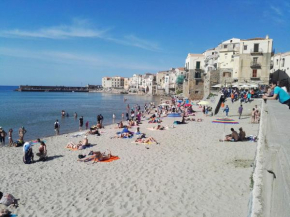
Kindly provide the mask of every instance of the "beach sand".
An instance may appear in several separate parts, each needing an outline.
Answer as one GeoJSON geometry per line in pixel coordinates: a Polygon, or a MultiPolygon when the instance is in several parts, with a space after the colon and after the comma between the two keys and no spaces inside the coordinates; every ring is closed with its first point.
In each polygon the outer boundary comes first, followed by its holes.
{"type": "MultiPolygon", "coordinates": [[[[0,179],[2,192],[9,192],[19,199],[19,208],[10,210],[14,213],[24,217],[33,216],[85,216],[89,217],[102,216],[148,216],[169,217],[177,216],[210,217],[233,217],[246,216],[250,190],[252,169],[251,165],[254,161],[256,146],[255,142],[218,142],[223,136],[224,124],[214,124],[210,122],[220,116],[225,117],[221,111],[216,117],[206,117],[203,122],[190,122],[184,125],[179,125],[172,129],[160,131],[153,131],[145,129],[158,124],[149,124],[145,120],[140,126],[141,131],[155,138],[161,145],[155,145],[133,144],[134,139],[110,139],[118,130],[111,126],[106,127],[100,137],[90,135],[88,138],[93,147],[78,151],[70,151],[64,147],[70,141],[78,142],[84,137],[71,138],[75,133],[45,138],[49,159],[45,162],[39,162],[29,165],[23,164],[22,159],[23,153],[22,148],[10,148],[2,147],[0,153],[1,163],[0,168],[1,174],[0,179]],[[104,151],[110,149],[113,155],[118,155],[121,159],[107,163],[76,162],[79,154],[88,154],[91,150],[98,151],[104,151]]],[[[243,116],[239,125],[226,125],[225,130],[228,135],[231,127],[237,129],[242,126],[248,135],[258,135],[258,124],[250,124],[250,116],[243,116]]],[[[162,126],[172,126],[174,118],[164,118],[162,126]]],[[[244,112],[248,115],[254,104],[244,104],[244,112]]],[[[238,120],[237,111],[237,103],[232,111],[234,120],[238,120]]],[[[38,151],[38,144],[33,147],[34,153],[38,151]]],[[[196,117],[203,117],[202,113],[198,112],[196,117]]],[[[137,127],[133,127],[134,132],[137,127]]]]}

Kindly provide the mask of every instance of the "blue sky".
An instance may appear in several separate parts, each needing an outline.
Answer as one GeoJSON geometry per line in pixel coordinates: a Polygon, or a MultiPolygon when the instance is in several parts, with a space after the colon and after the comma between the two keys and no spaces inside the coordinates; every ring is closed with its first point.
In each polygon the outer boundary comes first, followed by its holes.
{"type": "Polygon", "coordinates": [[[285,0],[269,1],[259,0],[251,1],[245,0],[233,1],[205,1],[133,0],[111,1],[85,0],[0,0],[0,85],[68,85],[77,86],[89,84],[101,84],[101,77],[118,75],[128,77],[135,73],[142,74],[148,72],[154,73],[174,67],[183,67],[187,53],[201,53],[205,50],[216,46],[221,42],[233,37],[244,39],[256,37],[264,37],[268,34],[273,39],[276,52],[283,52],[290,51],[290,2],[285,0]]]}

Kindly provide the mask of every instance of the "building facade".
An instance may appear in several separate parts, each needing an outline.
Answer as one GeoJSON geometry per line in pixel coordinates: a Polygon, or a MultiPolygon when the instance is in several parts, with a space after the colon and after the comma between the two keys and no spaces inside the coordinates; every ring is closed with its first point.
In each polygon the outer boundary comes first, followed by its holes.
{"type": "Polygon", "coordinates": [[[276,72],[274,71],[280,70],[285,71],[290,77],[290,52],[285,52],[287,53],[280,53],[276,54],[272,57],[271,64],[271,73],[276,72]]]}
{"type": "Polygon", "coordinates": [[[102,84],[103,88],[107,89],[105,88],[111,88],[112,86],[112,82],[111,77],[103,77],[102,80],[102,84]]]}
{"type": "Polygon", "coordinates": [[[268,84],[269,82],[270,69],[271,59],[272,53],[273,55],[272,48],[273,40],[267,36],[264,38],[256,38],[244,40],[240,41],[239,67],[238,76],[237,75],[238,82],[248,82],[264,84],[268,84]]]}
{"type": "Polygon", "coordinates": [[[183,86],[183,95],[188,98],[192,100],[199,100],[203,98],[204,96],[204,55],[202,54],[191,54],[189,53],[186,59],[185,63],[185,67],[187,72],[185,78],[183,86]]]}

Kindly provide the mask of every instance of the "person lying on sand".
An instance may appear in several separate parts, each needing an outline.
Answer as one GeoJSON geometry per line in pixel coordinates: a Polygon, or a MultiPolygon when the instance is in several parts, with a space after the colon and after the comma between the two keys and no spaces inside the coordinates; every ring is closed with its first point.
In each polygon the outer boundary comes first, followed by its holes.
{"type": "Polygon", "coordinates": [[[101,153],[100,151],[94,152],[89,153],[92,155],[84,159],[78,159],[78,161],[83,162],[88,162],[93,160],[94,162],[95,160],[102,161],[107,160],[111,158],[112,156],[111,151],[109,150],[105,151],[107,152],[101,153]]]}
{"type": "Polygon", "coordinates": [[[72,143],[74,142],[69,142],[66,147],[66,148],[79,149],[83,147],[86,147],[88,144],[88,140],[86,135],[83,140],[84,141],[79,141],[79,143],[77,144],[72,143]]]}
{"type": "Polygon", "coordinates": [[[134,135],[130,132],[124,132],[126,133],[122,133],[117,135],[113,137],[111,137],[111,139],[114,138],[129,138],[133,136],[134,135]]]}
{"type": "Polygon", "coordinates": [[[198,117],[197,122],[202,122],[204,120],[200,118],[199,119],[198,117]]]}
{"type": "Polygon", "coordinates": [[[100,136],[100,134],[98,130],[99,129],[94,129],[90,128],[90,130],[85,134],[88,135],[96,135],[100,136]]]}
{"type": "Polygon", "coordinates": [[[225,141],[233,141],[234,142],[238,141],[239,137],[237,132],[232,128],[231,129],[232,133],[228,135],[226,135],[225,140],[218,140],[222,142],[225,141]]]}
{"type": "Polygon", "coordinates": [[[134,141],[137,143],[147,143],[152,142],[158,144],[160,144],[152,137],[148,137],[150,138],[138,138],[134,141]]]}
{"type": "Polygon", "coordinates": [[[165,127],[159,124],[157,126],[153,127],[152,126],[152,130],[164,130],[165,128],[165,127]]]}

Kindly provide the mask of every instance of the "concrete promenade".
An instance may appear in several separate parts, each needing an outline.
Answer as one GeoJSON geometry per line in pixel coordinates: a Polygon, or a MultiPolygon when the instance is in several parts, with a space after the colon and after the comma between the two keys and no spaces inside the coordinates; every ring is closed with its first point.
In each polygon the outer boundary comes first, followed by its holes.
{"type": "Polygon", "coordinates": [[[257,217],[261,216],[266,217],[286,217],[290,216],[290,146],[290,111],[286,105],[282,105],[277,101],[269,101],[268,99],[267,103],[263,103],[262,110],[261,130],[259,137],[255,164],[254,181],[253,198],[252,207],[248,216],[257,217]]]}

